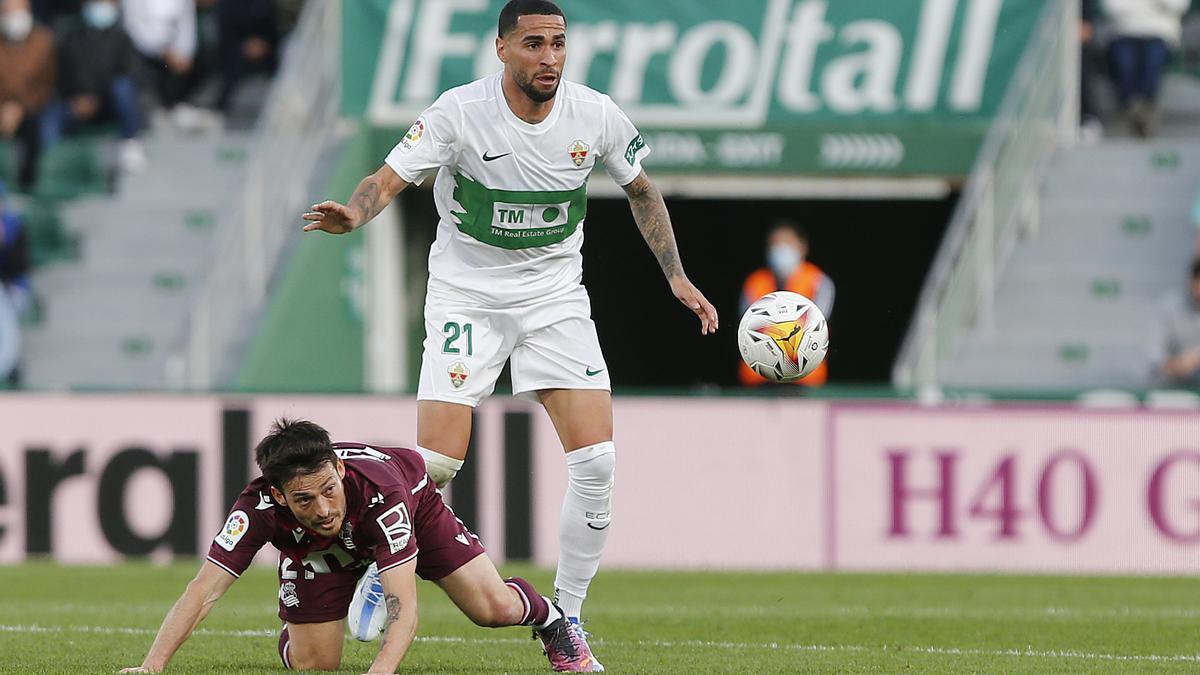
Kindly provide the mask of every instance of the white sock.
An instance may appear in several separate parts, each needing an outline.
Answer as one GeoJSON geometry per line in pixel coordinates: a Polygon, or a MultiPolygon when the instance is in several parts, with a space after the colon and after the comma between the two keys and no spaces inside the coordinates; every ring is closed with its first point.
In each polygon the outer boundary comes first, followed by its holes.
{"type": "Polygon", "coordinates": [[[464,461],[447,456],[432,450],[417,446],[416,450],[424,459],[427,473],[439,488],[443,488],[456,474],[463,467],[464,461]]]}
{"type": "Polygon", "coordinates": [[[534,626],[534,628],[541,629],[545,628],[563,616],[551,601],[543,596],[549,606],[549,612],[546,621],[539,625],[534,626]]]}
{"type": "Polygon", "coordinates": [[[611,500],[615,468],[615,445],[609,441],[567,452],[568,486],[560,517],[560,557],[555,584],[557,601],[567,617],[578,619],[590,582],[597,572],[611,521],[611,500]]]}

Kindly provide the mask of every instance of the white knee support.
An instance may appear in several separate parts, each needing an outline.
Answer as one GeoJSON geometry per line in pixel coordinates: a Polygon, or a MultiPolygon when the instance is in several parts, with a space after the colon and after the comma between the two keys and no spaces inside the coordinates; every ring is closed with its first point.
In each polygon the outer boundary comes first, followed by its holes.
{"type": "Polygon", "coordinates": [[[610,505],[615,473],[615,446],[613,442],[607,441],[568,452],[566,456],[569,490],[582,499],[591,507],[586,515],[589,521],[608,522],[611,517],[610,505]]]}
{"type": "Polygon", "coordinates": [[[424,459],[427,473],[434,482],[438,488],[442,488],[453,479],[465,462],[431,450],[417,446],[416,450],[424,459]]]}
{"type": "Polygon", "coordinates": [[[555,584],[557,600],[567,617],[579,617],[591,581],[597,572],[607,538],[612,515],[611,505],[615,468],[615,445],[610,441],[570,451],[566,456],[568,475],[568,489],[564,499],[560,520],[560,557],[555,584]]]}

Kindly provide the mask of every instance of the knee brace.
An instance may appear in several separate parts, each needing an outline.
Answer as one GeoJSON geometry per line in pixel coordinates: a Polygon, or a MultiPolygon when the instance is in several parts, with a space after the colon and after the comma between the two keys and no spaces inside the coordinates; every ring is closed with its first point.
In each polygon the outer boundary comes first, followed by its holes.
{"type": "Polygon", "coordinates": [[[594,502],[589,510],[589,520],[597,520],[606,521],[610,519],[609,506],[615,477],[615,446],[613,442],[608,441],[575,450],[566,454],[569,490],[582,499],[594,502]]]}
{"type": "Polygon", "coordinates": [[[453,478],[463,465],[465,461],[455,459],[434,451],[419,446],[415,449],[424,459],[427,473],[434,482],[438,488],[443,488],[453,478]]]}

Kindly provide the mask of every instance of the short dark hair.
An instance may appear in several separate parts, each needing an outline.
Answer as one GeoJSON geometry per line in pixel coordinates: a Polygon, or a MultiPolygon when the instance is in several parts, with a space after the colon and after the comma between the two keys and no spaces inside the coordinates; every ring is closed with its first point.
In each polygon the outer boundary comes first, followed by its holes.
{"type": "Polygon", "coordinates": [[[557,4],[549,0],[509,0],[499,13],[498,28],[498,36],[502,38],[516,28],[519,17],[526,15],[556,15],[562,17],[566,21],[566,16],[557,4]]]}
{"type": "Polygon", "coordinates": [[[313,422],[282,417],[273,423],[270,433],[259,442],[255,450],[255,460],[263,475],[271,485],[282,491],[284,484],[296,476],[316,472],[327,462],[336,464],[337,457],[327,431],[313,422]]]}
{"type": "Polygon", "coordinates": [[[808,237],[806,229],[795,221],[789,218],[781,218],[772,222],[768,232],[768,236],[779,230],[789,230],[804,242],[808,242],[808,237]]]}

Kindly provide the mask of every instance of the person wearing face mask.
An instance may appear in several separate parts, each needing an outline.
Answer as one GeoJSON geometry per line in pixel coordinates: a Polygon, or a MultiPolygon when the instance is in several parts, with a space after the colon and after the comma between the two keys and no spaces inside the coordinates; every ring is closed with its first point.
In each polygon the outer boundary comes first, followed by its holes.
{"type": "MultiPolygon", "coordinates": [[[[741,297],[741,312],[745,312],[749,305],[764,295],[777,290],[784,290],[798,293],[812,299],[828,319],[833,307],[835,289],[832,280],[816,265],[806,260],[809,249],[808,235],[797,224],[789,220],[780,220],[770,228],[767,239],[767,266],[756,270],[749,275],[743,285],[741,297]]],[[[793,383],[806,386],[820,386],[826,383],[828,376],[828,357],[812,374],[793,383]]],[[[768,382],[740,360],[739,379],[744,386],[756,386],[768,382]]]]}
{"type": "Polygon", "coordinates": [[[116,120],[123,140],[118,155],[120,166],[127,171],[135,171],[144,167],[147,160],[139,138],[142,128],[142,113],[139,101],[139,93],[133,77],[138,55],[131,41],[119,24],[120,10],[117,0],[87,0],[81,7],[80,20],[64,33],[59,53],[59,99],[47,110],[43,131],[44,141],[48,144],[57,142],[65,132],[81,124],[106,119],[116,120]]]}
{"type": "Polygon", "coordinates": [[[35,24],[29,0],[0,0],[0,139],[14,139],[20,142],[21,149],[18,179],[18,189],[28,191],[33,187],[42,146],[39,126],[39,117],[53,96],[55,77],[54,39],[50,30],[40,25],[35,24]]]}

